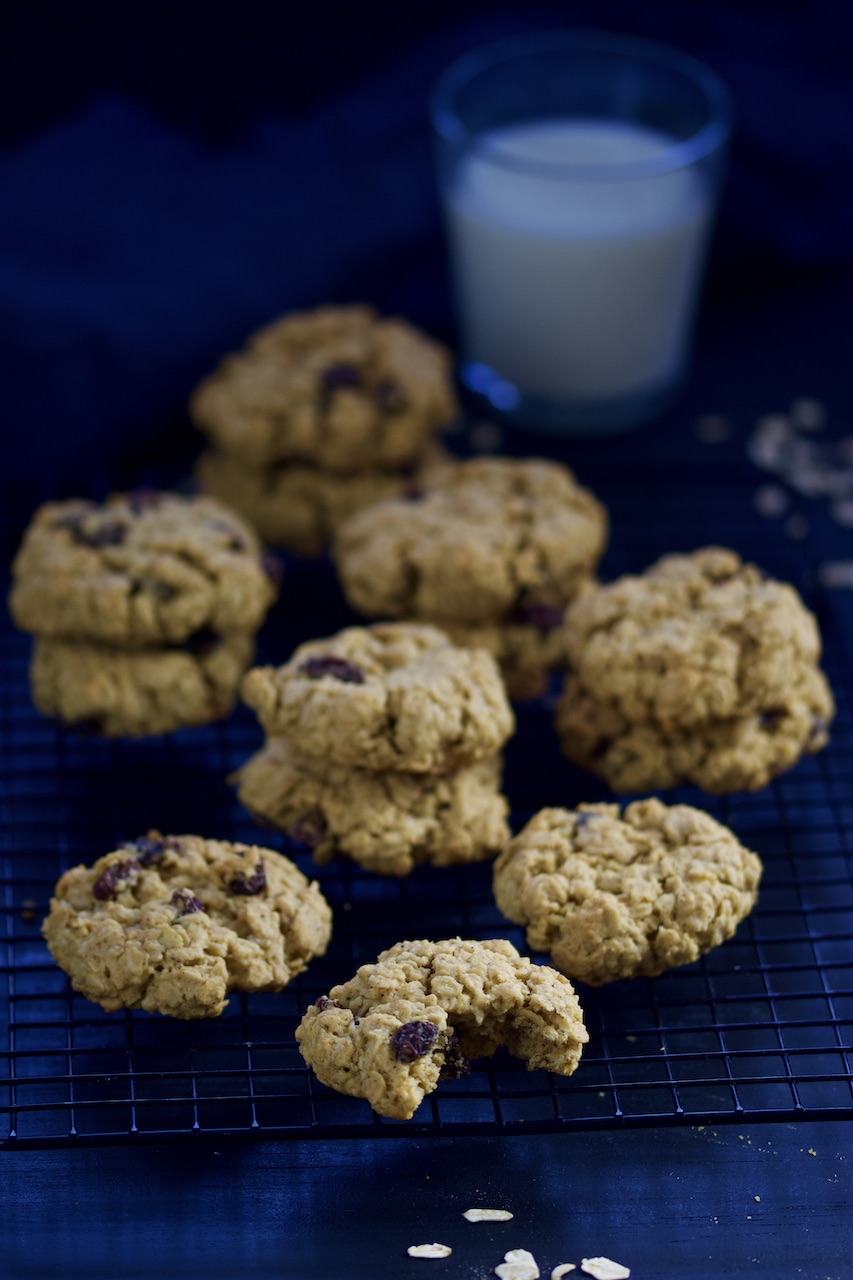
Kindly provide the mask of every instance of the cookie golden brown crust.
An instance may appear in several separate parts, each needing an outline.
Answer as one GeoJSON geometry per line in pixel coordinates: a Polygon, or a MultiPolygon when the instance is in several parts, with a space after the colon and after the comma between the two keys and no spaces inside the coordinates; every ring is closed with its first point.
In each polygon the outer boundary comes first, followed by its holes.
{"type": "Polygon", "coordinates": [[[186,1019],[218,1016],[232,991],[278,991],[305,968],[313,957],[324,954],[331,934],[331,912],[317,885],[309,881],[290,860],[271,850],[188,835],[163,837],[156,830],[100,858],[92,867],[78,866],[61,876],[42,929],[52,955],[80,993],[109,1011],[132,1007],[186,1019]]]}
{"type": "Polygon", "coordinates": [[[687,805],[666,806],[655,798],[630,804],[622,813],[616,804],[582,804],[576,810],[546,809],[539,812],[501,854],[494,866],[494,892],[499,909],[510,919],[526,927],[529,947],[549,954],[555,966],[570,977],[595,986],[620,979],[657,975],[672,967],[690,963],[731,937],[755,904],[762,868],[759,858],[741,845],[733,833],[708,815],[687,805]]]}
{"type": "Polygon", "coordinates": [[[450,354],[443,346],[400,318],[383,318],[367,306],[328,306],[285,316],[252,334],[243,350],[229,356],[195,389],[189,406],[192,419],[221,451],[239,457],[246,466],[262,466],[281,461],[301,461],[330,471],[399,470],[418,461],[431,440],[455,418],[458,409],[452,386],[450,354]]]}
{"type": "Polygon", "coordinates": [[[597,565],[607,541],[607,516],[603,507],[560,463],[535,459],[480,458],[461,463],[415,501],[390,500],[352,516],[340,529],[332,549],[345,593],[351,605],[369,617],[419,618],[437,624],[465,625],[530,622],[527,611],[545,606],[562,607],[573,598],[597,565]]]}
{"type": "Polygon", "coordinates": [[[44,504],[35,514],[14,562],[10,610],[20,629],[47,638],[82,641],[139,649],[182,644],[202,630],[253,633],[259,628],[277,590],[264,565],[256,535],[237,514],[212,498],[187,498],[171,493],[141,491],[117,496],[100,505],[80,500],[44,504]]]}
{"type": "Polygon", "coordinates": [[[471,941],[458,938],[436,942],[423,940],[401,942],[381,954],[375,963],[363,965],[351,980],[332,989],[309,1008],[295,1034],[301,1053],[322,1083],[348,1095],[367,1099],[377,1113],[399,1119],[410,1119],[426,1094],[434,1091],[442,1078],[466,1073],[468,1059],[490,1056],[503,1044],[531,1070],[544,1069],[566,1076],[574,1073],[588,1036],[571,982],[551,968],[535,965],[505,940],[471,941]]]}
{"type": "Polygon", "coordinates": [[[501,793],[501,760],[493,758],[443,774],[370,771],[329,764],[322,759],[300,756],[286,739],[272,738],[240,768],[234,777],[241,802],[257,817],[313,848],[314,860],[322,865],[336,856],[344,856],[379,874],[405,876],[422,862],[441,867],[493,858],[510,838],[507,801],[501,793]]]}
{"type": "Polygon", "coordinates": [[[384,623],[346,629],[334,636],[301,645],[283,667],[258,667],[249,672],[242,683],[242,699],[255,710],[269,735],[289,737],[302,755],[318,757],[328,762],[366,769],[440,773],[496,755],[514,730],[514,719],[495,660],[485,651],[458,648],[441,630],[421,624],[384,623]]]}

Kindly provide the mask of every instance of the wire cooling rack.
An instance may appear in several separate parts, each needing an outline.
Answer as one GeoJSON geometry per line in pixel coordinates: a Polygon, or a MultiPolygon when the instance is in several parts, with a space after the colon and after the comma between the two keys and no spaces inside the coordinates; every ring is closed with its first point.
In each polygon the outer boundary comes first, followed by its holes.
{"type": "MultiPolygon", "coordinates": [[[[759,793],[717,800],[688,788],[665,797],[700,805],[725,822],[764,859],[765,871],[758,906],[733,939],[696,963],[652,979],[578,989],[591,1037],[577,1073],[568,1079],[526,1070],[506,1053],[473,1064],[469,1077],[440,1085],[407,1124],[379,1118],[360,1100],[340,1096],[318,1083],[297,1052],[294,1030],[307,1004],[402,937],[505,936],[523,950],[523,932],[500,917],[492,899],[488,866],[419,870],[407,879],[391,881],[342,862],[316,870],[304,850],[253,826],[224,779],[260,745],[260,731],[248,712],[239,709],[226,723],[148,741],[111,743],[66,733],[35,713],[27,689],[28,640],[5,623],[0,638],[0,1146],[45,1147],[233,1136],[363,1137],[552,1132],[569,1129],[853,1116],[853,728],[848,650],[853,631],[849,593],[822,593],[814,583],[816,545],[786,543],[746,512],[732,512],[730,493],[706,491],[702,502],[647,490],[604,494],[620,515],[604,576],[641,568],[662,552],[724,540],[801,587],[820,618],[826,642],[826,666],[840,706],[830,746],[759,793]],[[234,996],[220,1019],[184,1023],[136,1011],[108,1014],[75,993],[46,950],[39,931],[54,883],[63,869],[95,857],[154,826],[174,834],[191,831],[278,847],[318,879],[334,910],[335,930],[329,952],[279,995],[234,996]],[[728,504],[725,539],[719,536],[719,503],[728,504]]],[[[561,759],[547,699],[520,707],[518,732],[508,747],[506,781],[516,831],[540,806],[608,798],[604,786],[561,759]]],[[[261,636],[263,659],[281,659],[305,636],[328,634],[350,620],[328,564],[290,565],[284,595],[261,636]]]]}

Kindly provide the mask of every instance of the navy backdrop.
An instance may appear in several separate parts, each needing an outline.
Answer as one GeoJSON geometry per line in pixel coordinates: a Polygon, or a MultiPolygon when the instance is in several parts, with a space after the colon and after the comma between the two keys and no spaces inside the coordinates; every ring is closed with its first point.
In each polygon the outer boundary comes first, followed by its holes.
{"type": "Polygon", "coordinates": [[[725,77],[735,100],[736,132],[706,305],[793,280],[850,271],[853,258],[853,7],[833,0],[773,3],[756,0],[568,1],[558,6],[528,8],[472,3],[392,4],[381,1],[357,6],[244,4],[21,6],[6,21],[0,56],[0,367],[3,425],[2,475],[6,484],[37,481],[40,491],[70,491],[88,475],[182,431],[186,397],[195,380],[254,326],[289,308],[360,299],[408,316],[451,341],[453,332],[431,163],[426,101],[429,86],[446,63],[469,48],[512,31],[543,26],[598,26],[657,38],[695,53],[725,77]]]}

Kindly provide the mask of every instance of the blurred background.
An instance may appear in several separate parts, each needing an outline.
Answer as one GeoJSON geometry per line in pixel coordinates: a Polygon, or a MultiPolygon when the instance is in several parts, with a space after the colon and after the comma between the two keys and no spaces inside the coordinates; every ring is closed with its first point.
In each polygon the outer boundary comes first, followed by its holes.
{"type": "MultiPolygon", "coordinates": [[[[478,44],[523,29],[593,27],[652,37],[691,52],[718,72],[732,91],[736,116],[731,160],[700,327],[700,374],[703,332],[736,334],[741,375],[780,368],[780,395],[832,389],[785,382],[785,372],[820,351],[823,378],[846,383],[853,259],[853,7],[838,0],[578,0],[532,7],[475,0],[292,4],[254,3],[46,4],[35,1],[6,12],[0,44],[0,375],[3,385],[2,483],[27,508],[45,493],[73,492],[99,468],[107,473],[152,449],[192,455],[194,439],[185,419],[186,398],[195,381],[253,328],[287,309],[363,299],[412,320],[453,343],[454,333],[429,138],[426,95],[444,65],[478,44]],[[760,337],[754,357],[744,340],[760,337]]],[[[736,391],[739,373],[729,360],[704,372],[710,386],[727,377],[736,391]]]]}

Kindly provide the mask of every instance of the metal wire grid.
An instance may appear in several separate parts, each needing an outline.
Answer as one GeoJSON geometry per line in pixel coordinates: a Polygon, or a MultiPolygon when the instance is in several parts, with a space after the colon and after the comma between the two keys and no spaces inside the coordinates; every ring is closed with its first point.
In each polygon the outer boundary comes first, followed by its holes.
{"type": "MultiPolygon", "coordinates": [[[[222,780],[259,745],[260,731],[245,711],[223,724],[142,743],[107,743],[66,734],[33,712],[27,690],[28,640],[8,631],[0,637],[0,816],[2,961],[0,987],[0,1143],[5,1146],[58,1146],[233,1135],[320,1137],[507,1133],[665,1124],[838,1117],[853,1114],[853,722],[844,640],[847,628],[833,611],[823,618],[827,668],[840,705],[831,747],[758,793],[715,800],[688,789],[666,797],[699,804],[733,827],[766,863],[759,905],[732,940],[697,963],[659,977],[579,991],[591,1037],[578,1072],[568,1079],[530,1072],[504,1053],[473,1065],[470,1077],[443,1084],[405,1125],[374,1116],[366,1102],[337,1095],[317,1082],[297,1052],[293,1031],[307,1004],[400,937],[506,936],[523,949],[522,931],[503,920],[493,903],[488,866],[418,871],[403,881],[379,878],[343,862],[316,871],[303,850],[253,827],[222,780]],[[155,825],[172,832],[193,830],[278,846],[318,879],[335,912],[335,934],[329,952],[279,995],[235,996],[220,1019],[185,1024],[134,1011],[108,1015],[73,991],[46,951],[38,929],[58,874],[155,825]]],[[[524,707],[506,761],[515,830],[542,804],[606,798],[605,788],[561,759],[545,702],[524,707]]]]}

